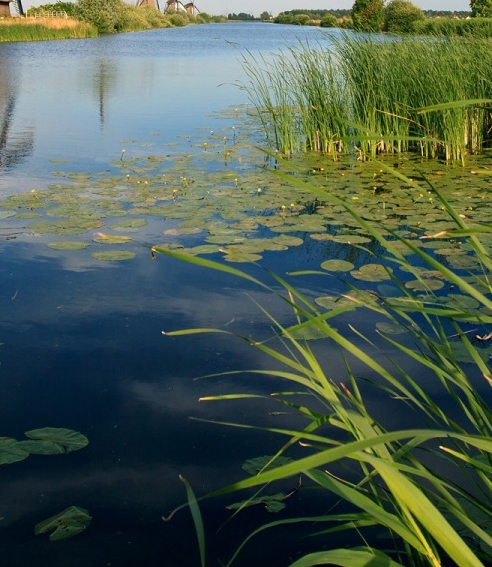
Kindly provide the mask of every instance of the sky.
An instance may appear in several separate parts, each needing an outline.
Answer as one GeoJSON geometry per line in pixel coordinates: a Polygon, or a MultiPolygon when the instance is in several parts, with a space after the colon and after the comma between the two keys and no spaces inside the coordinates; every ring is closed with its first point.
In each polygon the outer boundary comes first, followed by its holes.
{"type": "MultiPolygon", "coordinates": [[[[213,15],[227,15],[231,13],[248,13],[258,18],[262,12],[266,11],[275,16],[284,11],[303,8],[308,9],[350,9],[355,1],[353,0],[250,0],[246,3],[242,0],[194,0],[196,6],[200,11],[213,15]]],[[[470,0],[412,0],[414,4],[423,9],[427,10],[470,11],[470,0]]],[[[56,0],[22,0],[24,9],[41,5],[56,0]]],[[[159,0],[161,10],[165,5],[167,0],[159,0]]],[[[186,4],[188,0],[181,0],[186,4]]]]}

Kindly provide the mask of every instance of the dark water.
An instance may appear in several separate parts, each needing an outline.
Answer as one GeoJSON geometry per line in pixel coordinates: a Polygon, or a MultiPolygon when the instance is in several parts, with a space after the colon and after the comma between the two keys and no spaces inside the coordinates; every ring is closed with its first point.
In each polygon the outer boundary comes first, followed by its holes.
{"type": "MultiPolygon", "coordinates": [[[[245,476],[240,467],[246,459],[276,452],[283,440],[268,432],[231,428],[195,419],[248,423],[266,427],[302,427],[294,415],[278,416],[268,394],[286,386],[251,373],[247,369],[267,368],[272,364],[242,340],[225,334],[167,338],[162,331],[191,327],[215,327],[254,338],[267,336],[271,329],[255,302],[272,311],[280,320],[292,322],[289,310],[279,298],[239,279],[163,258],[152,261],[148,250],[129,262],[101,264],[82,255],[49,251],[43,238],[5,232],[0,218],[0,392],[0,435],[21,439],[25,431],[44,426],[67,427],[84,433],[91,441],[87,448],[67,455],[37,456],[0,468],[0,564],[11,567],[199,566],[195,534],[187,509],[166,524],[161,517],[186,500],[179,474],[185,476],[199,497],[245,476]],[[33,525],[71,505],[87,508],[94,520],[85,533],[64,542],[51,543],[46,536],[34,536],[33,525]],[[199,403],[200,396],[234,392],[264,394],[266,399],[255,402],[199,403]],[[232,370],[247,370],[244,374],[194,380],[206,374],[219,374],[232,370]]],[[[266,55],[304,39],[313,42],[330,40],[317,29],[259,24],[218,24],[83,40],[0,45],[0,197],[43,188],[53,182],[53,171],[106,171],[123,149],[140,155],[189,152],[196,131],[218,129],[227,121],[219,112],[247,102],[246,93],[236,86],[246,79],[239,60],[243,49],[266,55]]],[[[278,518],[257,506],[233,518],[225,506],[240,498],[234,495],[203,502],[202,507],[207,533],[209,565],[225,564],[241,541],[253,528],[278,518]]],[[[314,526],[292,526],[261,534],[246,548],[234,565],[284,566],[308,550],[345,544],[339,535],[334,540],[302,539],[314,526]]],[[[265,254],[260,266],[246,269],[264,279],[264,267],[280,273],[319,266],[320,248],[307,244],[300,250],[265,254]]],[[[324,513],[330,505],[306,488],[290,499],[283,517],[324,513]]],[[[345,377],[343,365],[335,351],[324,345],[313,347],[336,379],[345,377]]],[[[325,283],[305,277],[296,284],[308,294],[328,293],[325,283]]],[[[294,478],[275,488],[287,492],[295,486],[294,478]]],[[[358,320],[362,332],[373,328],[374,321],[358,320]]],[[[387,421],[397,427],[402,416],[390,415],[387,421]]]]}
{"type": "MultiPolygon", "coordinates": [[[[121,265],[88,263],[76,255],[48,251],[43,240],[21,236],[12,239],[2,232],[0,248],[0,435],[22,439],[25,431],[43,426],[67,427],[84,433],[90,440],[88,448],[63,456],[31,456],[23,462],[2,466],[0,486],[0,534],[1,564],[10,567],[86,566],[176,566],[200,564],[194,533],[188,511],[183,510],[168,524],[160,518],[186,499],[179,475],[185,476],[200,496],[245,475],[240,468],[244,460],[277,450],[279,441],[269,434],[203,423],[189,417],[272,425],[280,422],[269,415],[271,402],[205,404],[197,401],[200,396],[241,390],[269,394],[276,386],[250,374],[195,381],[199,375],[266,366],[249,346],[234,337],[166,338],[161,331],[185,327],[224,327],[242,334],[265,334],[265,322],[253,299],[281,314],[286,308],[268,294],[233,278],[168,260],[151,261],[148,253],[121,265]],[[51,543],[46,536],[34,536],[33,525],[73,504],[88,509],[94,520],[85,533],[65,542],[51,543]]],[[[236,83],[244,79],[238,48],[266,54],[296,42],[298,36],[320,39],[319,30],[260,25],[236,24],[204,26],[121,35],[93,40],[0,44],[0,197],[43,188],[53,182],[52,171],[102,171],[130,145],[133,152],[186,151],[196,130],[219,128],[222,120],[214,114],[247,99],[236,83]]],[[[248,530],[273,518],[260,507],[217,528],[231,516],[224,506],[238,499],[233,496],[203,503],[211,566],[227,560],[248,530]]],[[[279,538],[259,537],[236,564],[284,565],[299,555],[305,543],[288,544],[299,528],[284,529],[279,538]]],[[[266,266],[276,268],[304,264],[289,253],[280,260],[273,254],[266,255],[266,266]]],[[[293,499],[292,515],[303,514],[306,496],[293,499]]],[[[278,489],[291,490],[294,479],[278,489]]]]}

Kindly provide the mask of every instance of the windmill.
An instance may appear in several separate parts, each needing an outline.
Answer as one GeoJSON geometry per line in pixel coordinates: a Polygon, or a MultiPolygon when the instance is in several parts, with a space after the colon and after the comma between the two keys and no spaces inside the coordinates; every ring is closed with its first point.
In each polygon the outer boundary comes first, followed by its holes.
{"type": "Polygon", "coordinates": [[[155,8],[160,11],[160,8],[158,0],[137,0],[137,7],[145,6],[149,6],[155,8]]]}
{"type": "Polygon", "coordinates": [[[199,10],[193,2],[191,2],[184,4],[179,0],[167,0],[166,4],[166,8],[164,9],[164,13],[171,11],[180,12],[185,12],[191,15],[197,15],[201,12],[199,10]]]}
{"type": "Polygon", "coordinates": [[[0,17],[10,17],[11,15],[9,4],[12,3],[14,12],[18,15],[23,16],[24,12],[21,0],[0,0],[0,17]]]}

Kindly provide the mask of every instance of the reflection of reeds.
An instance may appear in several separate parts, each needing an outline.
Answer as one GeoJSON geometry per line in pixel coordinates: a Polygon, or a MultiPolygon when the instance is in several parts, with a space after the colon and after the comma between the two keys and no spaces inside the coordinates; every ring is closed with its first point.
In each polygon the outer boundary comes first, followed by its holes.
{"type": "Polygon", "coordinates": [[[462,161],[467,154],[480,152],[484,146],[490,144],[490,129],[492,118],[489,101],[492,97],[492,59],[491,40],[462,38],[382,38],[376,36],[347,34],[332,39],[329,47],[317,45],[315,49],[301,44],[269,60],[257,60],[248,53],[242,61],[250,82],[244,87],[255,105],[270,142],[285,155],[300,150],[320,151],[335,155],[339,152],[358,150],[362,156],[373,156],[382,151],[417,151],[427,157],[442,157],[447,160],[462,161]],[[438,106],[444,102],[451,103],[464,100],[460,105],[438,106]],[[432,111],[420,112],[425,107],[433,107],[432,111]]]}

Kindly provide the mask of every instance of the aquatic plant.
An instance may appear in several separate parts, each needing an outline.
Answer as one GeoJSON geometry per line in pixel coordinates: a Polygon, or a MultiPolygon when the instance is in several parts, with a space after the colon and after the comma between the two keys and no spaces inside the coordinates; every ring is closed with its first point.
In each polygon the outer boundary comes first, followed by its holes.
{"type": "MultiPolygon", "coordinates": [[[[258,341],[248,336],[240,337],[272,361],[271,368],[253,369],[248,372],[288,383],[287,389],[271,392],[270,399],[285,410],[301,415],[307,424],[300,429],[293,425],[261,428],[284,438],[277,451],[254,475],[213,493],[210,497],[253,488],[258,490],[277,481],[301,475],[304,482],[323,491],[329,511],[323,515],[276,520],[258,528],[239,547],[227,565],[232,565],[244,546],[259,533],[286,524],[311,522],[324,550],[310,554],[291,564],[296,567],[325,564],[348,565],[441,565],[449,563],[480,566],[492,560],[491,508],[492,416],[487,399],[492,381],[488,351],[483,349],[491,339],[492,289],[489,278],[492,266],[489,242],[492,226],[471,222],[451,207],[441,191],[424,179],[449,222],[447,228],[422,238],[452,245],[458,238],[469,250],[475,266],[464,271],[454,270],[394,230],[368,223],[347,201],[331,196],[326,189],[310,186],[315,197],[338,204],[365,231],[379,242],[393,289],[374,292],[351,285],[341,299],[325,309],[277,274],[268,273],[271,284],[229,266],[173,251],[163,251],[167,256],[245,279],[279,297],[292,308],[293,324],[284,324],[264,307],[259,306],[274,333],[269,339],[258,341]],[[312,330],[340,351],[345,369],[345,377],[330,375],[331,363],[306,338],[305,331],[312,330]],[[382,319],[375,332],[364,332],[360,327],[365,318],[346,318],[352,307],[373,312],[382,319]],[[449,287],[460,291],[457,302],[434,291],[428,277],[443,279],[449,287]],[[353,541],[361,541],[350,549],[338,549],[330,534],[342,531],[353,532],[353,541]],[[393,429],[387,414],[405,414],[409,417],[409,427],[393,429]],[[421,285],[423,293],[401,282],[396,270],[409,272],[421,285]],[[276,460],[288,456],[292,447],[304,447],[305,456],[294,455],[291,462],[276,460]],[[374,539],[371,526],[385,530],[386,538],[381,541],[381,530],[374,539]],[[393,354],[388,359],[381,351],[386,343],[393,354]],[[375,394],[378,404],[368,398],[375,394]]],[[[256,400],[263,397],[249,391],[205,397],[201,401],[256,400]]],[[[166,336],[186,336],[215,330],[199,328],[164,332],[166,336]]],[[[421,195],[425,187],[397,172],[392,172],[421,195]]],[[[257,491],[240,504],[239,511],[256,498],[257,491]]],[[[309,184],[290,178],[290,182],[306,190],[309,184]]],[[[249,428],[256,426],[236,423],[227,425],[249,428]]],[[[378,167],[390,170],[382,161],[378,167]]],[[[279,172],[286,182],[290,177],[279,172]]]]}
{"type": "Polygon", "coordinates": [[[299,151],[310,150],[330,153],[358,151],[363,158],[385,152],[415,151],[427,157],[438,157],[463,162],[466,155],[479,152],[490,145],[492,64],[490,57],[490,39],[470,38],[423,37],[387,38],[371,35],[343,33],[328,36],[328,43],[311,46],[302,44],[266,61],[247,54],[243,56],[243,65],[250,82],[243,85],[256,109],[268,140],[275,149],[286,155],[299,151]]]}

